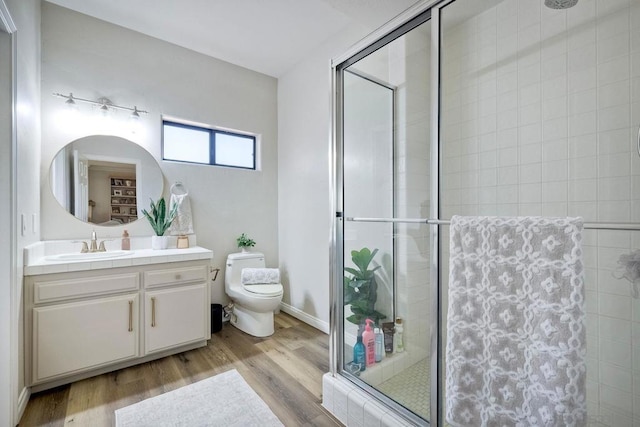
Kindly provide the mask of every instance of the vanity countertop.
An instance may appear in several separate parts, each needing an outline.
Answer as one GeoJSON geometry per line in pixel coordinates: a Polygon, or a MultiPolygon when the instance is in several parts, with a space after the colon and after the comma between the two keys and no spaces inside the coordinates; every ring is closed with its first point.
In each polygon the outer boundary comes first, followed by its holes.
{"type": "Polygon", "coordinates": [[[153,264],[210,259],[214,256],[211,250],[196,246],[184,249],[167,249],[163,250],[141,249],[132,250],[130,254],[109,259],[89,260],[65,260],[53,259],[43,256],[35,257],[24,266],[24,276],[31,276],[45,274],[82,271],[124,267],[153,264]]]}

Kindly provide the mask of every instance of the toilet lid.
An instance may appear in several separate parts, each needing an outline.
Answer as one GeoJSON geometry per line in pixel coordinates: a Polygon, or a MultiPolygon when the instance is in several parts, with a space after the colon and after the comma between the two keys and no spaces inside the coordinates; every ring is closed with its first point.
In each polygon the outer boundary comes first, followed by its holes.
{"type": "Polygon", "coordinates": [[[249,292],[261,295],[268,296],[277,295],[282,292],[282,284],[256,284],[254,285],[244,285],[244,289],[249,292]]]}

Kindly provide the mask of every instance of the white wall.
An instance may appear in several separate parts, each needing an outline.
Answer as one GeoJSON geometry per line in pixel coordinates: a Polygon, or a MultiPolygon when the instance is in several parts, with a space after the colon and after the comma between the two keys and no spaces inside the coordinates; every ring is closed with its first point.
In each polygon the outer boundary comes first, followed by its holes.
{"type": "MultiPolygon", "coordinates": [[[[0,66],[0,97],[3,101],[0,106],[0,199],[11,200],[11,184],[12,120],[11,100],[12,96],[11,61],[1,61],[0,66]]],[[[13,333],[11,329],[14,325],[12,321],[11,291],[12,281],[12,246],[9,242],[8,235],[9,230],[13,225],[11,215],[12,205],[6,202],[0,208],[0,223],[9,225],[3,228],[7,237],[0,249],[0,342],[11,343],[13,333]]],[[[0,423],[10,423],[14,396],[13,384],[11,384],[12,354],[15,350],[12,345],[2,345],[0,355],[0,414],[7,414],[0,417],[0,423]]],[[[11,36],[7,33],[0,30],[0,58],[11,58],[11,36]]]]}
{"type": "Polygon", "coordinates": [[[283,302],[289,312],[299,314],[315,326],[328,332],[329,328],[330,284],[329,266],[330,228],[336,212],[331,212],[330,200],[332,196],[330,187],[331,83],[331,59],[343,54],[353,45],[377,28],[411,5],[414,0],[401,0],[388,5],[389,16],[369,16],[364,9],[359,21],[353,23],[342,32],[330,38],[322,45],[310,51],[307,57],[278,79],[278,160],[279,166],[278,189],[279,193],[278,208],[280,266],[283,270],[285,291],[283,302]]]}
{"type": "MultiPolygon", "coordinates": [[[[39,228],[28,226],[23,235],[18,228],[19,224],[4,215],[11,215],[11,211],[23,214],[29,226],[31,217],[39,213],[40,109],[40,9],[38,0],[8,0],[6,4],[17,29],[15,94],[16,134],[17,147],[14,153],[17,165],[14,173],[10,175],[8,166],[11,140],[2,136],[2,186],[1,195],[7,209],[3,211],[1,220],[4,250],[18,250],[9,256],[3,251],[2,260],[13,261],[13,265],[4,265],[2,279],[0,283],[0,311],[12,319],[1,321],[3,349],[0,355],[0,424],[5,425],[15,425],[28,397],[28,392],[24,389],[23,372],[22,275],[22,248],[39,239],[39,228]],[[11,229],[17,235],[14,249],[10,243],[11,229]],[[16,192],[5,193],[10,185],[15,185],[16,192]],[[15,274],[6,276],[12,269],[15,274]]],[[[5,85],[10,78],[5,74],[12,61],[3,61],[2,75],[3,94],[7,93],[5,85]]],[[[7,104],[3,102],[2,109],[3,113],[2,126],[6,126],[9,118],[5,115],[7,104]]],[[[12,97],[2,96],[9,103],[12,97]]],[[[2,58],[9,58],[4,52],[2,58]]]]}
{"type": "Polygon", "coordinates": [[[280,267],[283,273],[283,283],[285,290],[283,302],[292,313],[301,313],[315,326],[328,333],[329,326],[330,267],[329,263],[330,233],[331,222],[336,214],[330,211],[330,159],[331,83],[330,60],[344,51],[365,34],[362,28],[353,29],[329,40],[325,45],[311,53],[307,58],[278,80],[278,160],[279,166],[278,189],[280,267]]]}
{"type": "MultiPolygon", "coordinates": [[[[150,114],[142,116],[143,129],[134,134],[113,124],[109,131],[137,142],[159,160],[161,156],[161,113],[202,123],[251,132],[261,135],[261,170],[255,171],[164,162],[159,162],[165,178],[165,197],[174,181],[181,181],[189,191],[198,245],[214,250],[214,265],[223,269],[227,254],[236,251],[235,238],[244,231],[257,242],[255,250],[264,252],[269,266],[278,266],[277,175],[277,81],[273,78],[62,8],[47,2],[42,3],[42,99],[43,127],[41,181],[43,239],[88,238],[94,226],[78,222],[64,211],[53,198],[48,183],[48,169],[55,153],[68,142],[95,132],[82,125],[60,128],[56,114],[63,108],[64,100],[51,96],[52,92],[70,93],[80,97],[94,99],[106,95],[113,103],[146,109],[150,114]]],[[[152,231],[145,219],[126,226],[132,236],[151,235],[152,231]]],[[[120,237],[123,227],[95,227],[99,238],[120,237]]],[[[211,299],[227,301],[223,291],[223,274],[219,274],[211,299]]],[[[127,115],[119,115],[120,120],[123,124],[127,115]]],[[[140,201],[143,208],[149,201],[140,201]]]]}

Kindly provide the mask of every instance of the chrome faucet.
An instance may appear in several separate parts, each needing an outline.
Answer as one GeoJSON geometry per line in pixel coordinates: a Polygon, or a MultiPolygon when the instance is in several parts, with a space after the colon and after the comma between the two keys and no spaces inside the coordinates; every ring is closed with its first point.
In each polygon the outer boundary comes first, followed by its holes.
{"type": "Polygon", "coordinates": [[[91,236],[91,238],[89,252],[96,252],[98,251],[97,240],[97,236],[95,230],[93,230],[91,236]]]}
{"type": "Polygon", "coordinates": [[[105,244],[104,240],[100,242],[99,247],[97,237],[95,230],[93,230],[91,234],[91,239],[89,244],[84,241],[75,241],[82,244],[81,254],[82,253],[105,252],[106,252],[105,244]]]}

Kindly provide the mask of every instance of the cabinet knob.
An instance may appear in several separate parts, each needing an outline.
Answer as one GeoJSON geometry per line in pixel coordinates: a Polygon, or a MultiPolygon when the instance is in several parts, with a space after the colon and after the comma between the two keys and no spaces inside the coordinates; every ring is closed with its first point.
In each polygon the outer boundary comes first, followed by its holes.
{"type": "Polygon", "coordinates": [[[175,277],[176,280],[180,280],[182,278],[181,274],[176,274],[175,277]]]}

